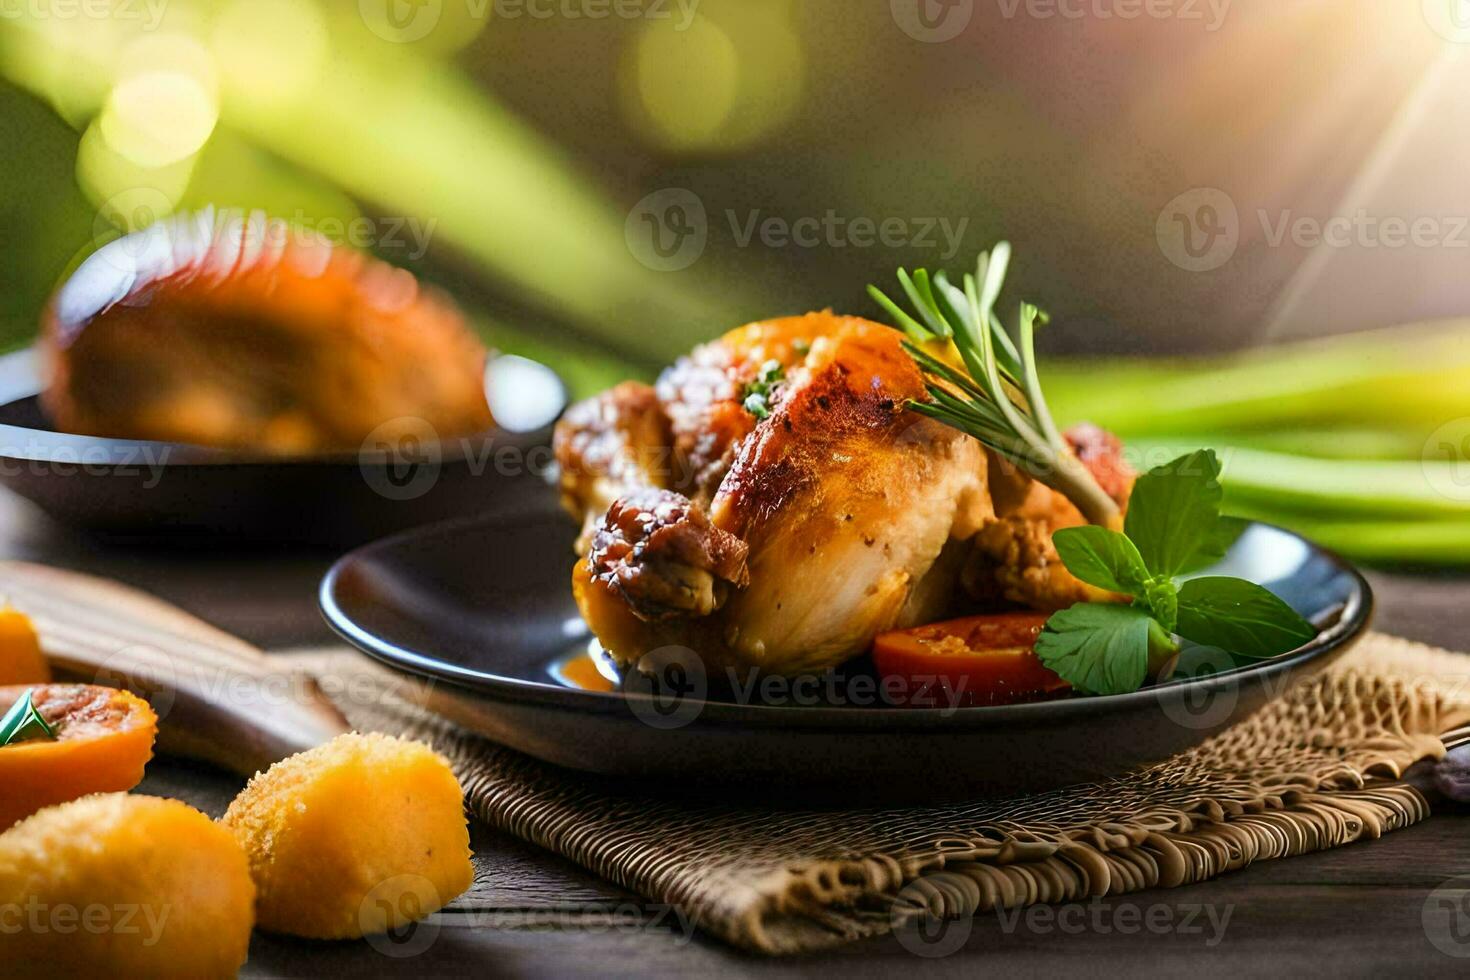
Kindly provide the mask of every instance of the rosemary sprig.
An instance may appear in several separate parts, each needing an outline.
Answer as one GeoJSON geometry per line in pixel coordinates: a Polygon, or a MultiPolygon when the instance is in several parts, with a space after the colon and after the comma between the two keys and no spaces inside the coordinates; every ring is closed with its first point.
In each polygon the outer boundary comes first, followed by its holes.
{"type": "Polygon", "coordinates": [[[1034,478],[1069,498],[1090,523],[1114,527],[1120,522],[1119,508],[1071,451],[1057,428],[1042,393],[1034,350],[1035,329],[1047,316],[1033,305],[1021,303],[1017,340],[1013,340],[994,311],[1009,263],[1011,246],[1003,241],[978,258],[976,272],[963,276],[962,288],[951,283],[944,272],[898,270],[897,278],[914,311],[911,315],[875,286],[868,285],[869,295],[890,314],[907,338],[903,345],[923,373],[931,401],[909,401],[906,407],[965,432],[1034,478]],[[942,358],[951,343],[963,370],[942,358]]]}
{"type": "Polygon", "coordinates": [[[0,719],[0,747],[28,740],[41,739],[56,740],[55,732],[35,708],[33,700],[33,691],[28,689],[23,694],[0,719]]]}

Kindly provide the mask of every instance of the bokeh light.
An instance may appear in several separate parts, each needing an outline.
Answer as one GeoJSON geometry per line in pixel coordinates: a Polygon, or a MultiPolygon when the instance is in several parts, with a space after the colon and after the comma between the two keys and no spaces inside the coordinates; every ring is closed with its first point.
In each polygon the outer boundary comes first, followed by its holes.
{"type": "Polygon", "coordinates": [[[801,43],[791,24],[791,12],[784,0],[753,0],[748,5],[720,7],[717,16],[701,12],[689,23],[651,20],[641,26],[623,63],[622,93],[624,111],[654,145],[671,152],[731,151],[750,145],[785,123],[799,106],[804,86],[804,57],[801,43]]]}
{"type": "Polygon", "coordinates": [[[140,167],[155,168],[175,163],[197,152],[211,134],[218,119],[218,102],[200,81],[191,74],[175,70],[166,69],[145,71],[121,79],[114,87],[98,120],[100,133],[112,150],[140,167]]]}

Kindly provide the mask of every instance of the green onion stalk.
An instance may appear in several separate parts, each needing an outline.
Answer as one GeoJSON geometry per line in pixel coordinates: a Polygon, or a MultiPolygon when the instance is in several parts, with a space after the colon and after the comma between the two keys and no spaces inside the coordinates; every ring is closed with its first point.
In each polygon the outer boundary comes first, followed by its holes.
{"type": "Polygon", "coordinates": [[[1228,511],[1292,528],[1357,559],[1374,562],[1455,565],[1470,564],[1470,322],[1456,321],[1394,328],[1265,348],[1228,358],[1169,361],[1127,359],[1049,364],[1048,393],[1058,419],[1096,422],[1123,437],[1137,465],[1145,467],[1201,445],[1216,449],[1224,464],[1225,503],[1228,511]]]}

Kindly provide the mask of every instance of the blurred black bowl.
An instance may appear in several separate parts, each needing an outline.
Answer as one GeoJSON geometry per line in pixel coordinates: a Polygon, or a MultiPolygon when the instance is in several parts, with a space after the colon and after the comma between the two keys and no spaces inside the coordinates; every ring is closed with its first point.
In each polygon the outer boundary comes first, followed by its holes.
{"type": "Polygon", "coordinates": [[[569,397],[559,377],[547,366],[508,354],[492,358],[486,372],[487,397],[499,426],[489,432],[441,441],[426,421],[409,419],[390,442],[369,436],[360,451],[308,457],[255,455],[188,444],[104,438],[57,432],[37,402],[43,384],[35,352],[24,351],[0,358],[0,484],[30,500],[59,521],[111,538],[158,543],[289,543],[335,547],[359,544],[405,528],[459,516],[541,510],[553,506],[551,432],[569,397]]]}

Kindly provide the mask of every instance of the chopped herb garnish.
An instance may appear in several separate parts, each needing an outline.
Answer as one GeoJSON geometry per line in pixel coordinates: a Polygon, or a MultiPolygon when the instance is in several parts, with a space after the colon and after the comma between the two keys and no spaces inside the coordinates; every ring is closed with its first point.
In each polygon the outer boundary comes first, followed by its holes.
{"type": "Polygon", "coordinates": [[[33,698],[33,690],[28,689],[22,695],[0,720],[0,747],[7,746],[20,742],[39,739],[57,740],[55,732],[35,708],[33,698]]]}
{"type": "Polygon", "coordinates": [[[1067,569],[1077,578],[1099,588],[1129,596],[1132,604],[1080,603],[1051,616],[1035,647],[1041,662],[1083,693],[1114,694],[1138,690],[1148,675],[1179,649],[1174,634],[1245,659],[1266,658],[1293,650],[1314,637],[1317,630],[1286,603],[1261,586],[1242,579],[1215,575],[1179,582],[1177,576],[1202,569],[1222,558],[1244,523],[1221,515],[1220,464],[1213,450],[1199,450],[1154,469],[1138,479],[1131,496],[1123,532],[1093,526],[1059,529],[1052,539],[1067,569]]]}
{"type": "Polygon", "coordinates": [[[744,389],[743,407],[758,419],[764,420],[770,416],[769,397],[777,384],[784,380],[784,371],[780,362],[773,359],[763,362],[755,379],[747,383],[744,389]]]}
{"type": "Polygon", "coordinates": [[[1047,322],[1046,314],[1030,304],[1020,304],[1017,342],[1012,340],[994,311],[1009,263],[1010,247],[1004,242],[979,257],[976,273],[963,276],[963,289],[951,284],[944,272],[898,270],[898,279],[918,318],[910,315],[872,284],[867,290],[908,337],[903,346],[921,369],[931,401],[907,401],[906,407],[963,431],[1037,480],[1069,498],[1091,524],[1114,526],[1120,509],[1075,456],[1054,423],[1041,390],[1034,352],[1034,328],[1047,322]],[[957,363],[951,355],[949,341],[959,356],[957,363]]]}

